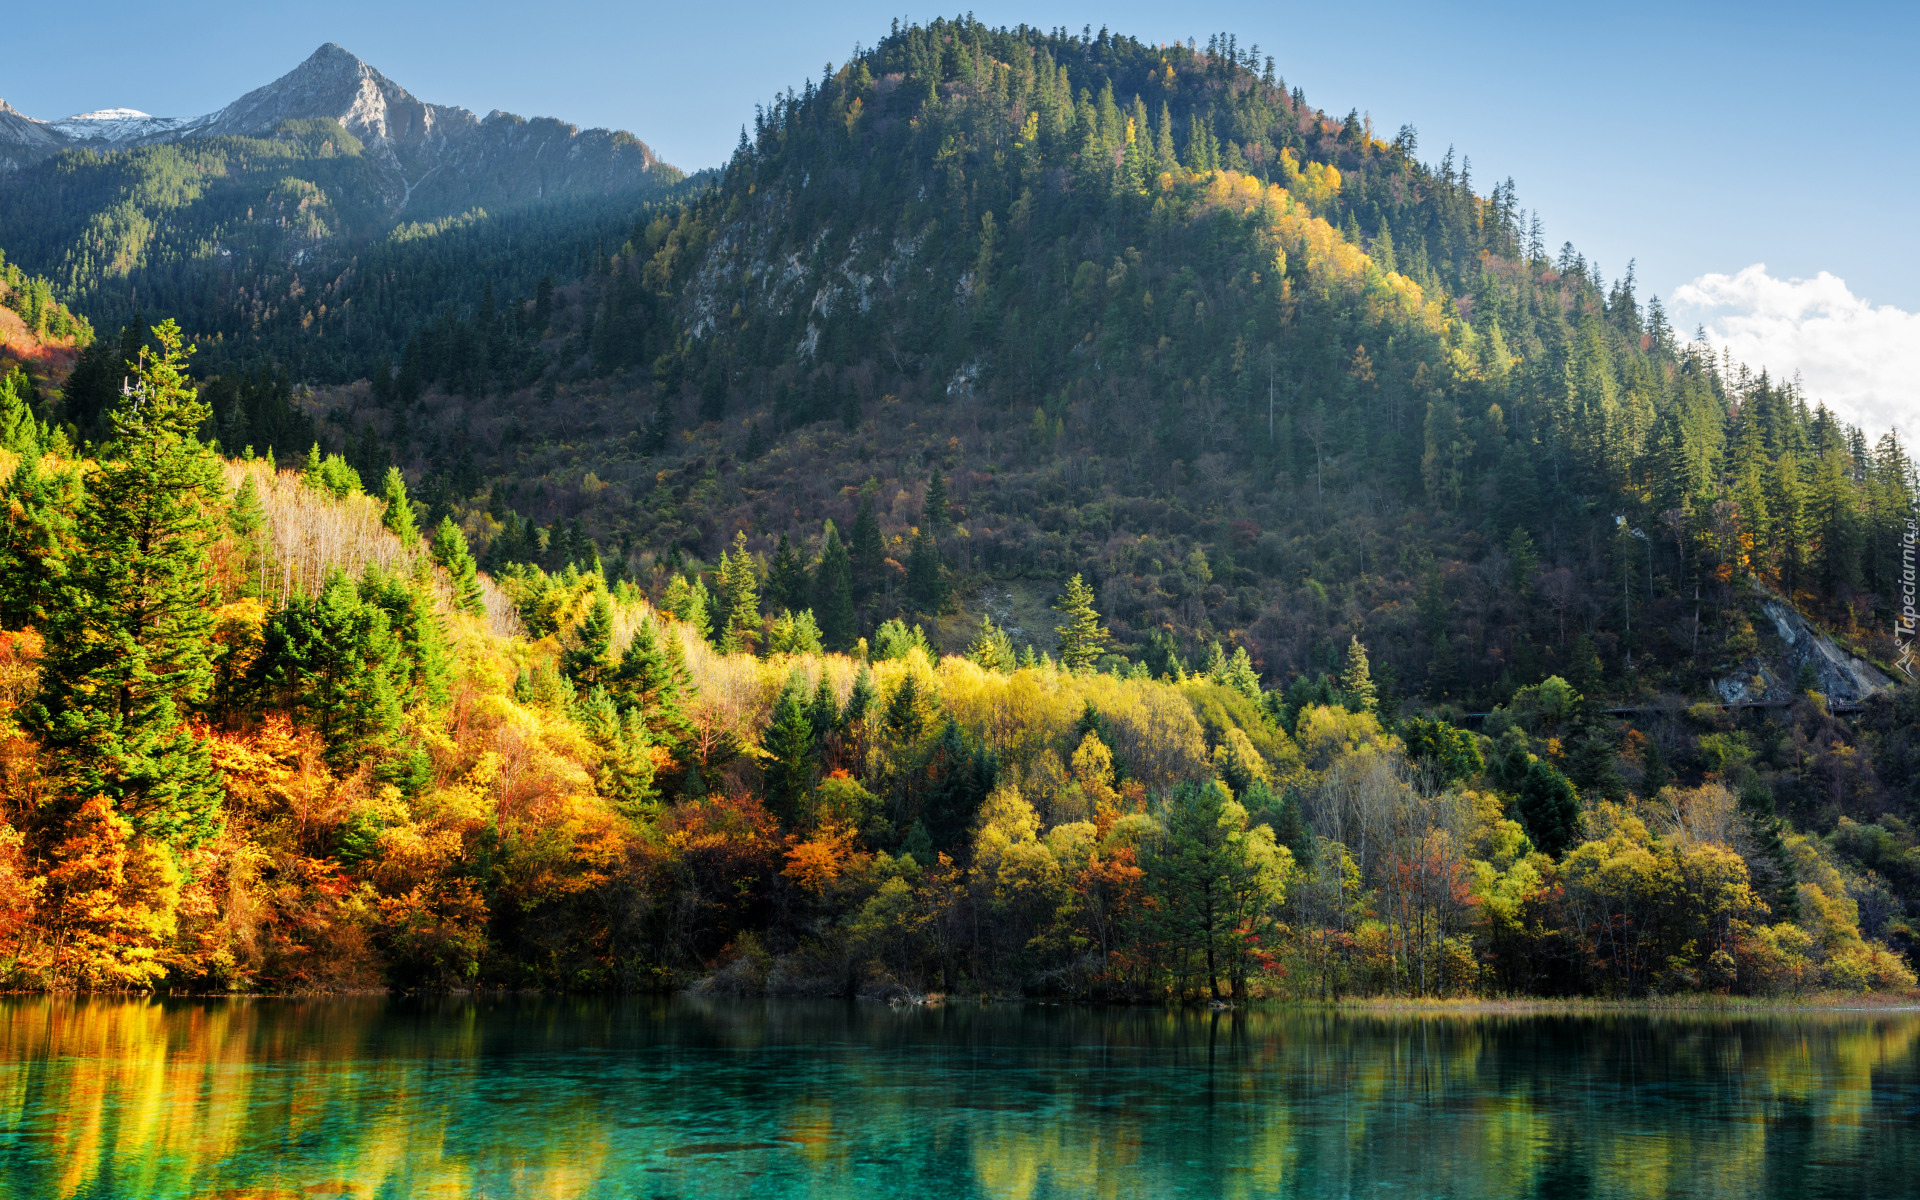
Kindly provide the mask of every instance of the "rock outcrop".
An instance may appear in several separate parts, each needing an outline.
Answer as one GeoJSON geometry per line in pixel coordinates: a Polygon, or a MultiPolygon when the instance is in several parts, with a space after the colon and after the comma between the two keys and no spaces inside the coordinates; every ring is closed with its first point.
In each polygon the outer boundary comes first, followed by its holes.
{"type": "Polygon", "coordinates": [[[0,101],[0,174],[16,171],[66,149],[114,150],[194,138],[272,135],[288,121],[325,119],[337,122],[360,142],[362,150],[379,170],[388,202],[393,208],[422,207],[420,201],[431,195],[436,211],[473,205],[502,205],[569,194],[600,194],[640,186],[659,161],[650,148],[630,133],[600,129],[585,130],[552,118],[525,119],[496,111],[482,120],[464,108],[426,103],[344,48],[329,42],[289,73],[210,114],[189,118],[156,117],[131,109],[105,109],[50,122],[28,117],[0,101]]]}

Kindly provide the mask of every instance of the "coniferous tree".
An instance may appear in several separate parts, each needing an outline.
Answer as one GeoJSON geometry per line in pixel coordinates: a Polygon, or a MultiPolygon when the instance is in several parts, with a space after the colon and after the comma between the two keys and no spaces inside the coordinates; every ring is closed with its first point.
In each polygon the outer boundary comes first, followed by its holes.
{"type": "Polygon", "coordinates": [[[704,641],[710,639],[712,631],[711,615],[712,600],[703,580],[676,574],[671,580],[661,602],[661,609],[676,620],[693,628],[704,641]]]}
{"type": "Polygon", "coordinates": [[[477,579],[477,565],[469,549],[464,535],[450,517],[443,517],[429,548],[432,559],[448,572],[454,587],[457,605],[460,611],[474,615],[485,615],[484,593],[477,579]]]}
{"type": "Polygon", "coordinates": [[[1365,648],[1354,634],[1351,638],[1341,676],[1341,689],[1350,708],[1356,712],[1374,712],[1377,706],[1377,690],[1371,676],[1370,664],[1365,648]]]}
{"type": "Polygon", "coordinates": [[[921,611],[935,617],[945,608],[950,592],[950,586],[945,578],[943,565],[936,545],[930,533],[922,531],[914,540],[908,563],[907,590],[909,596],[921,611]]]}
{"type": "Polygon", "coordinates": [[[1053,607],[1064,618],[1056,628],[1059,640],[1061,665],[1072,671],[1090,670],[1103,652],[1109,637],[1108,631],[1101,625],[1099,615],[1094,606],[1094,591],[1085,583],[1081,574],[1076,573],[1069,581],[1063,594],[1053,607]]]}
{"type": "Polygon", "coordinates": [[[769,570],[765,593],[768,604],[775,608],[790,610],[805,607],[810,599],[805,565],[787,535],[783,533],[769,570]]]}
{"type": "Polygon", "coordinates": [[[952,525],[945,478],[935,472],[929,483],[925,500],[923,521],[928,531],[936,537],[952,525]]]}
{"type": "Polygon", "coordinates": [[[813,786],[817,760],[815,732],[807,711],[807,693],[803,677],[796,672],[789,680],[775,705],[765,739],[763,767],[768,810],[786,827],[794,828],[803,820],[806,799],[813,786]]]}
{"type": "Polygon", "coordinates": [[[719,569],[719,587],[717,620],[718,648],[724,653],[752,652],[760,623],[756,566],[747,547],[744,531],[737,531],[731,557],[723,551],[719,569]]]}
{"type": "Polygon", "coordinates": [[[850,534],[848,550],[856,599],[869,599],[881,584],[885,555],[881,531],[875,513],[873,500],[875,487],[863,485],[860,502],[850,534]]]}
{"type": "Polygon", "coordinates": [[[1543,760],[1534,759],[1526,768],[1519,790],[1517,810],[1533,844],[1545,853],[1556,857],[1578,840],[1580,813],[1577,793],[1565,775],[1543,760]]]}
{"type": "Polygon", "coordinates": [[[1017,660],[1010,640],[1005,631],[992,623],[990,615],[983,614],[981,632],[969,646],[967,657],[983,668],[1002,673],[1010,673],[1017,668],[1017,660]]]}
{"type": "Polygon", "coordinates": [[[45,624],[49,604],[58,602],[63,582],[68,578],[80,553],[75,515],[82,504],[81,474],[75,467],[49,468],[37,452],[23,456],[0,495],[9,517],[0,527],[0,627],[14,629],[45,624]]]}
{"type": "Polygon", "coordinates": [[[610,601],[605,594],[600,594],[573,632],[569,643],[560,655],[560,668],[567,677],[583,690],[597,686],[609,681],[616,667],[611,654],[614,615],[610,601]]]}
{"type": "Polygon", "coordinates": [[[109,415],[114,438],[89,480],[77,523],[79,555],[46,622],[46,657],[26,723],[48,748],[69,798],[106,797],[141,833],[191,846],[207,839],[218,829],[223,792],[206,744],[186,721],[190,712],[207,698],[213,682],[210,556],[226,494],[217,458],[195,435],[209,413],[185,375],[189,354],[171,319],[153,329],[158,351],[140,354],[139,387],[109,415]]]}
{"type": "Polygon", "coordinates": [[[380,606],[364,600],[356,583],[336,571],[314,598],[295,598],[271,621],[254,672],[266,690],[312,725],[322,737],[328,762],[338,768],[396,751],[405,712],[400,697],[408,672],[402,643],[394,636],[390,615],[380,606]]]}
{"type": "Polygon", "coordinates": [[[613,675],[612,690],[626,701],[643,711],[653,741],[669,749],[678,758],[683,756],[695,730],[685,707],[693,686],[678,639],[671,631],[657,629],[652,620],[643,620],[637,625],[613,675]]]}
{"type": "Polygon", "coordinates": [[[411,547],[417,542],[419,536],[411,501],[408,496],[404,478],[398,467],[390,466],[386,470],[382,490],[382,498],[384,502],[383,524],[401,540],[404,545],[411,547]]]}
{"type": "Polygon", "coordinates": [[[845,649],[851,645],[857,633],[849,555],[830,521],[826,529],[821,558],[815,569],[813,582],[814,608],[824,644],[830,649],[845,649]]]}

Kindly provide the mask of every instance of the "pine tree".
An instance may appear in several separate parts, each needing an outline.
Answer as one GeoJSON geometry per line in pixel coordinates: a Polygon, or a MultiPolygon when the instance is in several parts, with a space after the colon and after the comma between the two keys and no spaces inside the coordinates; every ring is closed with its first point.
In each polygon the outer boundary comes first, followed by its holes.
{"type": "Polygon", "coordinates": [[[1258,674],[1253,667],[1247,650],[1243,647],[1237,647],[1231,659],[1226,666],[1219,681],[1251,700],[1258,701],[1262,691],[1258,674]]]}
{"type": "Polygon", "coordinates": [[[447,571],[452,582],[459,611],[478,616],[485,614],[484,593],[477,579],[477,566],[462,532],[449,516],[443,518],[436,530],[430,549],[431,559],[447,571]]]}
{"type": "Polygon", "coordinates": [[[933,537],[925,530],[915,537],[909,558],[907,576],[907,593],[914,603],[923,613],[936,617],[946,606],[951,590],[945,577],[943,564],[933,537]]]}
{"type": "Polygon", "coordinates": [[[1544,853],[1557,857],[1578,839],[1580,813],[1578,796],[1569,780],[1549,763],[1535,758],[1527,767],[1521,784],[1517,810],[1533,844],[1544,853]]]}
{"type": "Polygon", "coordinates": [[[925,498],[923,522],[928,531],[936,537],[952,525],[945,478],[935,473],[930,480],[925,498]]]}
{"type": "Polygon", "coordinates": [[[400,697],[408,671],[401,642],[394,636],[390,615],[378,605],[364,601],[355,583],[336,570],[316,597],[295,599],[277,615],[266,631],[265,644],[254,668],[259,681],[320,734],[328,762],[339,770],[397,750],[405,713],[400,697]]]}
{"type": "Polygon", "coordinates": [[[1004,631],[992,623],[990,615],[983,614],[981,632],[969,647],[966,657],[985,669],[1003,673],[1011,673],[1017,666],[1015,654],[1010,640],[1004,631]]]}
{"type": "Polygon", "coordinates": [[[718,574],[719,610],[717,614],[718,646],[722,653],[749,653],[753,651],[760,624],[756,566],[747,547],[744,531],[737,531],[731,557],[723,551],[718,574]]]}
{"type": "Polygon", "coordinates": [[[759,422],[755,421],[750,427],[749,434],[742,452],[742,457],[749,462],[755,461],[764,456],[768,448],[766,439],[759,422]]]}
{"type": "Polygon", "coordinates": [[[80,473],[74,468],[47,469],[38,453],[23,456],[0,495],[0,508],[8,517],[0,527],[0,627],[11,629],[45,625],[49,604],[58,604],[63,583],[69,577],[78,554],[76,514],[84,501],[80,473]]]}
{"type": "Polygon", "coordinates": [[[189,354],[171,319],[153,330],[159,349],[138,359],[139,388],[110,414],[113,440],[89,481],[77,523],[80,554],[49,612],[39,690],[23,722],[49,749],[65,795],[75,800],[104,795],[135,828],[151,836],[193,846],[211,837],[219,826],[222,791],[207,745],[185,721],[189,712],[207,698],[213,682],[210,558],[226,496],[218,460],[195,434],[211,412],[185,378],[189,354]]]}
{"type": "Polygon", "coordinates": [[[765,590],[766,600],[771,607],[788,610],[805,607],[809,600],[809,590],[805,565],[787,535],[782,533],[777,550],[770,568],[765,590]]]}
{"type": "Polygon", "coordinates": [[[1103,652],[1109,637],[1108,631],[1100,624],[1099,615],[1094,606],[1094,591],[1085,583],[1081,574],[1076,573],[1068,582],[1065,592],[1053,607],[1064,618],[1056,628],[1059,641],[1061,665],[1072,671],[1090,670],[1103,652]]]}
{"type": "Polygon", "coordinates": [[[712,601],[703,580],[696,578],[691,580],[681,575],[675,575],[670,581],[660,605],[661,609],[677,621],[690,626],[699,634],[703,641],[711,638],[711,617],[712,601]]]}
{"type": "Polygon", "coordinates": [[[382,491],[382,498],[385,504],[383,524],[400,539],[404,546],[412,547],[417,541],[419,536],[411,501],[408,496],[404,478],[398,467],[390,466],[386,470],[382,491]]]}
{"type": "Polygon", "coordinates": [[[561,652],[559,665],[563,674],[583,690],[597,686],[609,680],[615,667],[611,654],[614,618],[611,604],[606,594],[600,594],[573,632],[568,646],[561,652]]]}
{"type": "Polygon", "coordinates": [[[1351,638],[1341,676],[1341,689],[1346,699],[1347,706],[1354,712],[1374,712],[1377,707],[1377,691],[1371,676],[1369,661],[1365,648],[1354,634],[1351,638]]]}
{"type": "Polygon", "coordinates": [[[686,711],[686,703],[694,687],[677,637],[669,631],[659,631],[651,620],[640,621],[613,674],[610,690],[645,713],[647,725],[654,741],[681,758],[694,733],[694,726],[686,711]]]}
{"type": "Polygon", "coordinates": [[[813,787],[817,760],[814,729],[807,712],[807,692],[804,678],[796,671],[790,678],[775,705],[764,741],[763,769],[767,809],[787,828],[795,828],[804,820],[806,799],[813,787]]]}
{"type": "Polygon", "coordinates": [[[873,497],[878,485],[871,480],[862,488],[860,502],[850,534],[848,550],[856,597],[862,599],[870,598],[881,585],[885,554],[881,531],[875,513],[873,497]]]}
{"type": "Polygon", "coordinates": [[[830,521],[826,529],[821,558],[816,567],[813,580],[814,610],[821,632],[823,642],[829,649],[842,650],[850,647],[857,634],[849,556],[830,521]]]}

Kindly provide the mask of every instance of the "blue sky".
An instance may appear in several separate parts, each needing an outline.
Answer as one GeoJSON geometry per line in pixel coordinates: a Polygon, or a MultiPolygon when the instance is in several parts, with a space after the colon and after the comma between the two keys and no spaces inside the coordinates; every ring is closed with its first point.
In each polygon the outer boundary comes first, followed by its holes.
{"type": "MultiPolygon", "coordinates": [[[[1228,30],[1276,57],[1280,72],[1329,113],[1359,107],[1387,131],[1412,123],[1430,160],[1452,145],[1469,158],[1482,188],[1511,175],[1523,205],[1540,210],[1552,245],[1570,239],[1612,277],[1636,258],[1643,289],[1692,299],[1681,315],[1778,370],[1807,369],[1810,384],[1860,394],[1846,403],[1877,424],[1920,411],[1908,368],[1920,362],[1920,234],[1911,212],[1920,189],[1920,4],[1636,3],[1589,5],[1360,3],[1291,6],[1219,0],[1180,4],[992,1],[971,10],[985,22],[1106,27],[1158,42],[1228,30]]],[[[898,11],[866,0],[839,4],[521,2],[287,5],[199,1],[156,7],[96,0],[84,5],[31,5],[9,16],[11,52],[0,61],[0,96],[31,115],[52,118],[96,107],[127,106],[166,116],[206,112],[289,69],[324,40],[341,43],[426,100],[631,129],[673,163],[693,169],[723,161],[756,102],[879,38],[898,11]]]]}

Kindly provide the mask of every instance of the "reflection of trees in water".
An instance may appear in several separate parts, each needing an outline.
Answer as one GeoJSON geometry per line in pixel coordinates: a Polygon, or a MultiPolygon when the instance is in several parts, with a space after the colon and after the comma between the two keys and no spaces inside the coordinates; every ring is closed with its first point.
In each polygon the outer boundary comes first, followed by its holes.
{"type": "Polygon", "coordinates": [[[545,998],[407,1003],[381,999],[212,1003],[39,999],[0,1005],[0,1196],[196,1195],[221,1189],[301,1189],[345,1180],[357,1195],[587,1196],[616,1183],[649,1194],[760,1194],[789,1184],[815,1195],[875,1194],[876,1181],[971,1179],[974,1193],[1006,1197],[1150,1195],[1198,1185],[1223,1198],[1404,1185],[1451,1195],[1816,1195],[1815,1169],[1843,1173],[1861,1193],[1913,1174],[1906,1111],[1919,1078],[1920,1015],[1355,1015],[1324,1010],[1224,1013],[1001,1006],[894,1010],[873,1005],[545,998]]]}

